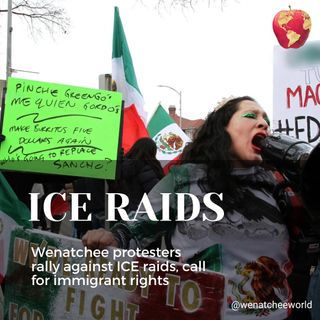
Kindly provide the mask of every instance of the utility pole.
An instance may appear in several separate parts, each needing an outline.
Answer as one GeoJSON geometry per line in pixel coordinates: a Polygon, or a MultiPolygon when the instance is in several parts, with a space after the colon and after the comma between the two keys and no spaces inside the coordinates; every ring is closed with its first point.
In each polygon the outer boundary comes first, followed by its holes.
{"type": "Polygon", "coordinates": [[[12,0],[8,0],[8,6],[7,25],[7,55],[6,74],[6,81],[11,76],[12,72],[12,60],[11,62],[12,56],[12,29],[13,31],[12,24],[12,0]]]}
{"type": "MultiPolygon", "coordinates": [[[[102,90],[106,90],[111,91],[112,83],[112,75],[110,74],[102,74],[100,75],[99,76],[99,89],[102,90]]],[[[104,225],[105,229],[109,230],[110,228],[110,224],[108,221],[108,200],[106,196],[105,199],[105,203],[104,201],[105,206],[104,210],[105,218],[105,223],[104,225]]],[[[106,179],[104,185],[105,193],[108,193],[109,189],[109,186],[107,181],[106,179]]]]}

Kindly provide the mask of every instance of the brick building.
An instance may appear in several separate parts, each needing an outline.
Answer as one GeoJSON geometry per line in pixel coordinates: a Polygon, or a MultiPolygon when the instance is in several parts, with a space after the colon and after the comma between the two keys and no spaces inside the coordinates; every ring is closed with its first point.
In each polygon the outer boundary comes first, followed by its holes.
{"type": "MultiPolygon", "coordinates": [[[[181,126],[183,131],[192,139],[195,132],[204,122],[204,121],[205,120],[201,119],[192,120],[185,118],[182,117],[181,122],[181,126]]],[[[174,121],[179,125],[180,121],[180,116],[176,114],[176,108],[174,105],[170,105],[168,109],[169,110],[169,114],[174,121]]]]}

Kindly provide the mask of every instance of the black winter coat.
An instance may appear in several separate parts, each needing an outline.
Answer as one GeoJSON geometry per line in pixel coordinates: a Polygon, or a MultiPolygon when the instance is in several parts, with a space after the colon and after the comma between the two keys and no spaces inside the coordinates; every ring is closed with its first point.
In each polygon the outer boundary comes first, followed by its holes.
{"type": "Polygon", "coordinates": [[[129,198],[129,204],[127,208],[127,212],[137,209],[142,197],[144,193],[148,193],[159,181],[162,177],[158,176],[156,172],[152,168],[150,165],[141,160],[125,159],[122,161],[120,187],[118,191],[126,194],[129,198]]]}

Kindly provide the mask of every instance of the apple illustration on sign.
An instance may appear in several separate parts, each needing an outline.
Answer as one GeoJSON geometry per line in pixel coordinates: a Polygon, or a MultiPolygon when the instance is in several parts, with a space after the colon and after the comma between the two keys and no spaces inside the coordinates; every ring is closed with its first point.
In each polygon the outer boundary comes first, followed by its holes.
{"type": "Polygon", "coordinates": [[[289,6],[289,10],[283,10],[278,12],[275,16],[273,20],[273,29],[279,43],[282,47],[287,48],[298,48],[304,45],[309,35],[311,28],[311,19],[308,13],[302,10],[292,10],[289,6]]]}

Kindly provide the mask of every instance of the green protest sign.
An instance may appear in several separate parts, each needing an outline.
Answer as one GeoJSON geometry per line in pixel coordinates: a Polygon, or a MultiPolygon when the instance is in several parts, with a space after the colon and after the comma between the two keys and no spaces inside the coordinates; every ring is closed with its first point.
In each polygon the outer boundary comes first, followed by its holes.
{"type": "Polygon", "coordinates": [[[79,87],[14,78],[9,78],[8,81],[4,112],[2,133],[6,139],[0,144],[0,169],[67,175],[108,179],[115,179],[116,171],[116,164],[119,148],[119,140],[121,124],[122,95],[120,93],[79,87]]]}

